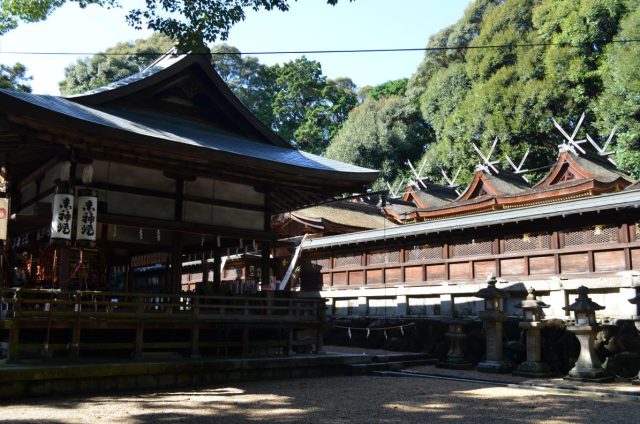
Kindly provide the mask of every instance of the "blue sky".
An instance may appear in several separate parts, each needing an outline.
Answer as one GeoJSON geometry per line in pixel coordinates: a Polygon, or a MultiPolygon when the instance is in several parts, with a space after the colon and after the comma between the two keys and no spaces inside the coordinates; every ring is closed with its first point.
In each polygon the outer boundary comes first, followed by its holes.
{"type": "MultiPolygon", "coordinates": [[[[343,0],[335,7],[327,5],[325,0],[300,0],[292,3],[290,12],[248,11],[247,19],[234,27],[227,42],[244,52],[392,48],[416,48],[426,46],[429,36],[459,20],[470,0],[357,0],[353,2],[343,0]]],[[[137,31],[127,26],[124,19],[125,11],[140,0],[122,0],[123,9],[107,10],[93,6],[81,11],[75,4],[68,4],[57,11],[44,22],[24,25],[0,38],[0,63],[11,64],[18,61],[24,63],[33,79],[31,84],[35,93],[58,94],[58,82],[64,78],[64,68],[81,56],[35,55],[16,55],[3,53],[13,51],[38,52],[99,52],[121,41],[149,37],[150,31],[137,31]]],[[[359,86],[379,84],[389,80],[411,76],[423,58],[423,52],[395,52],[391,53],[326,54],[306,56],[322,63],[324,74],[331,78],[348,76],[359,86]]],[[[267,55],[258,57],[262,63],[270,64],[292,60],[299,55],[267,55]]]]}

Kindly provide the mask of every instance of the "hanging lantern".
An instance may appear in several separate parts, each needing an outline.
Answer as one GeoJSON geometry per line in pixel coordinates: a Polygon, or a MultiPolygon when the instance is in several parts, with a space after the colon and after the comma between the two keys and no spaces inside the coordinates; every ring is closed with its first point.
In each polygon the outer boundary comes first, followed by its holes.
{"type": "Polygon", "coordinates": [[[96,239],[97,217],[97,208],[98,200],[96,191],[84,188],[78,190],[78,212],[76,232],[76,240],[78,245],[90,246],[94,246],[96,239]]]}
{"type": "Polygon", "coordinates": [[[74,202],[74,195],[69,183],[64,182],[57,185],[52,205],[51,240],[56,243],[68,244],[71,238],[74,202]]]}

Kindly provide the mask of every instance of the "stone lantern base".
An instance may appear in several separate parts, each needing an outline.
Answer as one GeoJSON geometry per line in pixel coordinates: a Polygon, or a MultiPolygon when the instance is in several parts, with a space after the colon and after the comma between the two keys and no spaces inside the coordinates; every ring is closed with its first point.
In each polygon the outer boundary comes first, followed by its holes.
{"type": "Polygon", "coordinates": [[[574,367],[564,379],[576,381],[595,382],[610,382],[614,380],[614,376],[609,375],[606,371],[601,368],[580,368],[574,367]]]}

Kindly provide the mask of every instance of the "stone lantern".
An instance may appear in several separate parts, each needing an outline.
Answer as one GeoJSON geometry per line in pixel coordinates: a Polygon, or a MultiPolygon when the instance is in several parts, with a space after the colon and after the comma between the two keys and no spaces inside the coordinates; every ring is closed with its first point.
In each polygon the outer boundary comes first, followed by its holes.
{"type": "Polygon", "coordinates": [[[541,360],[541,330],[546,323],[543,319],[543,308],[547,308],[550,306],[535,298],[535,290],[530,287],[527,298],[514,307],[522,309],[524,321],[519,322],[519,327],[526,330],[526,343],[527,361],[521,363],[513,373],[515,375],[540,378],[549,377],[553,375],[553,373],[548,365],[541,360]]]}
{"type": "Polygon", "coordinates": [[[458,318],[453,318],[444,322],[448,325],[445,335],[449,342],[449,349],[446,358],[436,364],[436,367],[455,369],[469,369],[473,368],[473,365],[465,360],[462,345],[466,336],[464,328],[470,321],[458,318]]]}
{"type": "Polygon", "coordinates": [[[502,299],[507,298],[509,295],[502,290],[496,288],[497,279],[493,276],[489,276],[488,281],[488,286],[478,291],[475,296],[484,299],[485,310],[479,313],[479,318],[485,323],[486,341],[486,356],[485,360],[479,363],[476,368],[478,371],[496,373],[512,372],[512,364],[503,360],[502,347],[502,324],[506,317],[506,313],[501,308],[502,299]]]}
{"type": "Polygon", "coordinates": [[[580,343],[580,355],[574,367],[570,370],[567,378],[582,381],[589,381],[604,382],[613,380],[613,376],[609,375],[602,367],[602,365],[594,350],[594,342],[596,335],[599,330],[595,316],[595,311],[604,309],[604,307],[592,301],[588,296],[588,287],[582,286],[577,289],[578,297],[574,303],[562,309],[575,312],[575,325],[567,328],[567,330],[575,334],[580,343]]]}
{"type": "MultiPolygon", "coordinates": [[[[640,292],[638,293],[637,293],[635,297],[628,300],[629,302],[633,304],[638,305],[640,304],[640,292]]],[[[640,385],[640,371],[638,375],[635,379],[632,380],[632,384],[636,385],[640,385]]],[[[638,328],[638,323],[640,323],[640,317],[636,316],[634,317],[636,321],[636,328],[638,328]]]]}

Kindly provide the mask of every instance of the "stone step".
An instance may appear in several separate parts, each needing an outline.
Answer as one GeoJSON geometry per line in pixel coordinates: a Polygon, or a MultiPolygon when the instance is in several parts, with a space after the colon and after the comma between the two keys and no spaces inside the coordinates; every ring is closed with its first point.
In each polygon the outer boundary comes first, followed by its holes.
{"type": "Polygon", "coordinates": [[[382,362],[375,362],[363,364],[350,364],[345,367],[345,374],[350,375],[366,375],[380,371],[396,371],[404,369],[411,366],[427,365],[431,365],[435,363],[436,359],[428,358],[430,359],[408,360],[404,361],[382,362]]]}
{"type": "Polygon", "coordinates": [[[399,354],[377,355],[372,357],[372,361],[377,363],[392,362],[417,361],[418,360],[428,360],[432,359],[428,354],[422,353],[402,353],[404,354],[399,354]]]}

